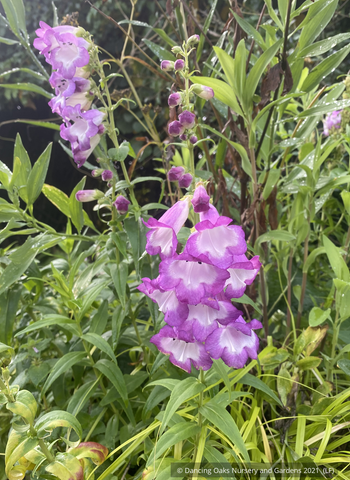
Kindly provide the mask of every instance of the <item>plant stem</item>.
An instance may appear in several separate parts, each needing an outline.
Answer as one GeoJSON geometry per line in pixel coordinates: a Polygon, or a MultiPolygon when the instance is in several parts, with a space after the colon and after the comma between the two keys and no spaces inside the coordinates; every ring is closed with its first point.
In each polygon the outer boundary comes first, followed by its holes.
{"type": "Polygon", "coordinates": [[[286,327],[286,331],[287,345],[288,343],[289,335],[291,327],[291,319],[292,297],[292,266],[294,250],[295,249],[291,248],[290,252],[288,268],[288,276],[287,283],[288,281],[287,289],[288,287],[287,295],[287,299],[289,307],[287,313],[286,327]]]}
{"type": "Polygon", "coordinates": [[[328,380],[332,382],[333,380],[333,370],[335,355],[335,351],[338,340],[339,330],[338,324],[339,318],[339,309],[337,309],[336,314],[336,315],[333,327],[333,331],[332,346],[330,360],[328,367],[328,372],[327,376],[328,380]]]}
{"type": "Polygon", "coordinates": [[[39,445],[43,453],[46,457],[49,462],[51,463],[55,461],[55,456],[51,453],[43,440],[44,439],[39,439],[39,445]]]}
{"type": "MultiPolygon", "coordinates": [[[[298,308],[297,321],[297,329],[301,328],[300,327],[301,318],[303,309],[303,305],[305,296],[306,285],[307,279],[307,271],[303,272],[301,290],[301,294],[298,308]]],[[[304,249],[303,266],[307,262],[308,254],[309,232],[305,240],[304,249]]]]}

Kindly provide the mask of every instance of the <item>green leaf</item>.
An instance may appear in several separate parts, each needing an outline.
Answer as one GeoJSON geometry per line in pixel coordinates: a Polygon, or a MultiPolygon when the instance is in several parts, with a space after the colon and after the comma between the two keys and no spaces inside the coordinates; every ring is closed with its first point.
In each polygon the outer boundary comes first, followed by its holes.
{"type": "Polygon", "coordinates": [[[234,420],[227,410],[213,401],[209,401],[209,402],[200,408],[199,411],[208,421],[212,423],[214,427],[224,433],[233,444],[243,456],[246,461],[250,460],[246,447],[239,430],[234,420]]]}
{"type": "MultiPolygon", "coordinates": [[[[217,47],[213,47],[216,54],[219,60],[228,82],[231,87],[234,88],[235,84],[234,79],[236,74],[235,61],[226,51],[221,48],[217,47]]],[[[234,93],[238,94],[241,92],[237,89],[234,93]]],[[[243,39],[243,43],[244,45],[244,41],[243,39]]]]}
{"type": "Polygon", "coordinates": [[[139,177],[135,179],[130,183],[133,185],[139,183],[151,181],[156,181],[163,182],[163,179],[159,177],[149,176],[145,176],[147,177],[139,177]]]}
{"type": "Polygon", "coordinates": [[[90,329],[89,333],[95,333],[99,335],[100,335],[105,331],[105,327],[107,323],[108,319],[108,302],[105,298],[101,303],[97,311],[92,318],[90,329]]]}
{"type": "Polygon", "coordinates": [[[235,93],[232,87],[225,82],[221,80],[215,78],[207,77],[200,77],[196,76],[192,78],[193,83],[211,87],[214,91],[214,96],[220,101],[231,108],[235,112],[239,115],[244,116],[242,110],[239,105],[237,101],[235,93]]]}
{"type": "Polygon", "coordinates": [[[142,40],[147,46],[161,61],[164,60],[176,61],[176,58],[165,48],[160,46],[149,40],[144,38],[142,40]]]}
{"type": "Polygon", "coordinates": [[[243,294],[243,296],[239,298],[233,298],[232,301],[239,303],[248,304],[254,307],[254,308],[260,315],[264,315],[263,314],[261,310],[256,303],[245,294],[243,294]]]}
{"type": "Polygon", "coordinates": [[[128,236],[131,245],[133,258],[135,263],[136,271],[137,275],[139,275],[139,271],[140,265],[139,259],[145,249],[146,243],[146,236],[145,231],[146,229],[140,218],[136,221],[134,218],[128,218],[124,220],[124,228],[128,236]]]}
{"type": "Polygon", "coordinates": [[[84,298],[79,315],[79,319],[80,321],[89,310],[92,304],[102,291],[106,287],[108,283],[106,282],[97,281],[97,283],[93,283],[87,290],[88,291],[84,291],[84,298]]]}
{"type": "Polygon", "coordinates": [[[1,83],[0,86],[1,88],[5,88],[13,90],[21,90],[33,92],[37,93],[49,99],[50,99],[54,96],[53,95],[45,90],[41,87],[37,85],[30,83],[23,83],[9,84],[5,84],[1,83]]]}
{"type": "Polygon", "coordinates": [[[45,467],[45,470],[55,476],[53,477],[62,480],[81,480],[84,476],[84,471],[83,466],[77,458],[69,453],[58,453],[55,458],[55,460],[45,467]]]}
{"type": "Polygon", "coordinates": [[[347,45],[337,52],[331,55],[324,60],[312,70],[303,83],[301,89],[302,91],[309,92],[319,85],[320,82],[335,69],[336,69],[349,53],[350,51],[350,45],[347,45]]]}
{"type": "Polygon", "coordinates": [[[130,146],[131,145],[127,142],[123,142],[119,147],[120,148],[112,148],[108,150],[108,155],[112,160],[116,162],[117,161],[121,162],[125,160],[129,154],[130,146]]]}
{"type": "Polygon", "coordinates": [[[330,308],[325,311],[318,307],[313,307],[311,311],[309,313],[309,324],[311,327],[315,327],[321,324],[329,318],[330,318],[331,309],[330,308]]]}
{"type": "Polygon", "coordinates": [[[288,396],[292,389],[293,383],[291,376],[289,372],[286,367],[282,365],[279,371],[277,378],[277,390],[281,398],[283,405],[286,405],[287,403],[288,396]]]}
{"type": "Polygon", "coordinates": [[[56,187],[46,184],[44,184],[42,188],[42,192],[50,201],[53,204],[65,215],[70,218],[71,216],[69,205],[69,199],[67,195],[56,187]]]}
{"type": "Polygon", "coordinates": [[[340,100],[336,101],[324,103],[323,103],[314,107],[305,110],[298,115],[298,118],[304,118],[312,116],[319,115],[334,111],[335,110],[341,110],[350,106],[350,100],[340,100]]]}
{"type": "Polygon", "coordinates": [[[17,133],[15,144],[14,153],[14,162],[16,157],[20,158],[21,165],[21,170],[14,183],[19,189],[20,187],[19,193],[20,197],[27,203],[28,199],[27,194],[27,188],[26,188],[30,173],[32,168],[30,159],[28,154],[23,145],[20,135],[17,133]]]}
{"type": "Polygon", "coordinates": [[[113,282],[117,292],[119,300],[124,308],[126,303],[126,288],[128,276],[128,266],[126,262],[123,261],[118,264],[111,265],[110,269],[113,282]]]}
{"type": "Polygon", "coordinates": [[[36,330],[54,325],[60,326],[69,330],[78,335],[79,335],[79,330],[77,329],[76,322],[69,318],[61,315],[55,314],[49,314],[44,318],[33,323],[24,329],[16,333],[15,337],[20,335],[29,333],[36,330]]]}
{"type": "Polygon", "coordinates": [[[279,241],[290,242],[296,239],[295,235],[283,230],[273,230],[262,235],[258,238],[258,242],[259,244],[263,243],[267,241],[279,241]]]}
{"type": "Polygon", "coordinates": [[[190,398],[197,395],[205,388],[203,384],[199,382],[196,378],[189,377],[184,380],[176,384],[173,390],[170,398],[165,410],[164,415],[162,422],[162,426],[159,433],[161,435],[170,420],[173,416],[180,405],[185,402],[190,398]]]}
{"type": "Polygon", "coordinates": [[[54,429],[58,427],[73,428],[77,434],[79,438],[79,444],[82,438],[82,428],[78,420],[71,414],[67,412],[58,410],[55,410],[45,414],[38,419],[35,424],[35,428],[38,432],[39,435],[45,434],[45,432],[51,433],[54,429]]]}
{"type": "Polygon", "coordinates": [[[28,204],[31,205],[33,204],[40,194],[45,180],[50,160],[52,146],[51,142],[35,163],[32,169],[28,178],[27,195],[28,193],[28,204]]]}
{"type": "Polygon", "coordinates": [[[201,427],[195,424],[188,422],[180,422],[171,427],[167,432],[162,435],[156,444],[149,457],[147,463],[146,467],[150,465],[166,451],[166,450],[179,442],[184,441],[190,438],[194,438],[201,431],[201,427]]]}
{"type": "Polygon", "coordinates": [[[229,393],[230,398],[231,396],[231,386],[229,377],[227,372],[228,368],[221,359],[219,359],[213,361],[213,366],[216,371],[218,374],[222,379],[229,393]]]}
{"type": "Polygon", "coordinates": [[[350,376],[350,360],[348,359],[340,359],[339,361],[338,359],[337,366],[348,376],[350,376]]]}
{"type": "Polygon", "coordinates": [[[20,443],[14,448],[9,456],[6,460],[6,465],[5,472],[8,479],[24,478],[24,475],[18,475],[18,471],[14,466],[18,461],[19,459],[23,457],[37,446],[39,441],[38,438],[22,437],[20,443]]]}
{"type": "Polygon", "coordinates": [[[302,49],[297,56],[301,58],[315,56],[319,56],[334,48],[337,44],[347,40],[350,38],[350,33],[342,33],[332,37],[322,40],[302,49]]]}
{"type": "Polygon", "coordinates": [[[82,410],[86,403],[93,394],[98,386],[99,381],[97,378],[95,381],[91,381],[81,386],[73,395],[69,401],[67,408],[68,413],[70,413],[75,416],[82,410]]]}
{"type": "Polygon", "coordinates": [[[244,147],[241,145],[228,139],[220,132],[209,126],[204,124],[200,124],[200,128],[208,130],[217,135],[235,148],[241,157],[242,161],[242,167],[245,172],[252,178],[252,169],[251,164],[246,151],[244,147]]]}
{"type": "Polygon", "coordinates": [[[322,2],[318,2],[314,5],[311,5],[308,11],[307,15],[301,25],[303,28],[299,40],[299,46],[301,51],[315,40],[324,29],[329,22],[332,18],[338,4],[338,0],[323,0],[322,2]]]}
{"type": "Polygon", "coordinates": [[[85,185],[86,177],[83,177],[78,183],[72,192],[69,199],[69,207],[72,221],[79,234],[84,224],[84,220],[83,209],[82,203],[77,201],[75,196],[78,191],[83,189],[85,185]]]}
{"type": "Polygon", "coordinates": [[[243,102],[247,110],[251,105],[252,98],[255,93],[256,89],[261,78],[265,70],[268,65],[272,60],[283,43],[283,39],[280,39],[263,53],[258,59],[255,64],[252,68],[248,76],[244,91],[244,97],[243,102]]]}
{"type": "Polygon", "coordinates": [[[0,342],[10,344],[12,340],[13,325],[15,320],[22,291],[21,287],[17,288],[13,288],[6,291],[0,295],[0,342]]]}
{"type": "Polygon", "coordinates": [[[72,366],[86,358],[86,352],[69,352],[59,359],[55,364],[49,376],[44,384],[41,393],[41,397],[45,394],[48,389],[57,378],[71,368],[72,366]]]}
{"type": "Polygon", "coordinates": [[[301,370],[307,370],[311,369],[316,368],[319,366],[322,361],[322,359],[318,357],[308,356],[301,359],[296,362],[296,366],[301,370]]]}
{"type": "MultiPolygon", "coordinates": [[[[1,77],[15,73],[19,72],[23,72],[28,73],[36,78],[40,80],[45,80],[45,77],[40,73],[28,68],[22,67],[24,68],[14,68],[10,70],[0,73],[0,77],[1,77]]],[[[17,42],[15,41],[15,43],[19,43],[17,42]]]]}
{"type": "Polygon", "coordinates": [[[12,356],[14,353],[14,349],[11,347],[0,342],[0,353],[8,351],[11,352],[12,356]]]}
{"type": "Polygon", "coordinates": [[[167,210],[168,208],[167,206],[159,203],[150,203],[141,207],[141,211],[145,211],[158,209],[162,209],[167,210]]]}
{"type": "Polygon", "coordinates": [[[9,39],[2,37],[0,37],[0,43],[3,43],[9,45],[19,44],[21,42],[19,42],[15,40],[9,39]]]}
{"type": "Polygon", "coordinates": [[[6,408],[15,414],[22,416],[25,421],[31,425],[33,424],[37,411],[37,403],[32,393],[26,390],[20,390],[16,396],[15,402],[8,402],[6,408]]]}
{"type": "Polygon", "coordinates": [[[350,277],[349,270],[338,248],[323,234],[323,244],[325,248],[329,261],[334,272],[336,277],[346,282],[350,282],[350,277]]]}
{"type": "Polygon", "coordinates": [[[95,333],[88,333],[81,336],[82,340],[84,340],[95,346],[101,351],[105,353],[111,358],[114,363],[116,360],[114,353],[111,347],[107,341],[99,335],[95,333]]]}
{"type": "Polygon", "coordinates": [[[261,391],[267,395],[272,399],[279,405],[282,406],[282,405],[279,399],[273,390],[260,379],[250,374],[246,374],[237,382],[239,383],[251,386],[255,388],[256,389],[261,391]]]}
{"type": "Polygon", "coordinates": [[[260,47],[263,51],[266,48],[265,43],[260,33],[250,24],[245,20],[239,16],[236,12],[233,12],[236,21],[239,25],[248,35],[248,36],[252,37],[255,41],[260,47]]]}
{"type": "Polygon", "coordinates": [[[126,406],[128,402],[128,396],[125,381],[121,371],[115,362],[110,361],[105,359],[101,359],[95,364],[94,368],[97,368],[104,376],[108,378],[115,388],[120,395],[123,400],[126,406]]]}
{"type": "Polygon", "coordinates": [[[19,35],[19,28],[17,16],[16,11],[14,5],[11,1],[12,0],[1,0],[2,5],[5,12],[8,23],[10,27],[14,34],[18,37],[19,35]]]}
{"type": "Polygon", "coordinates": [[[25,120],[17,119],[12,122],[16,123],[20,123],[27,124],[35,126],[42,127],[55,130],[58,131],[60,131],[60,126],[51,122],[41,121],[29,120],[25,120]]]}

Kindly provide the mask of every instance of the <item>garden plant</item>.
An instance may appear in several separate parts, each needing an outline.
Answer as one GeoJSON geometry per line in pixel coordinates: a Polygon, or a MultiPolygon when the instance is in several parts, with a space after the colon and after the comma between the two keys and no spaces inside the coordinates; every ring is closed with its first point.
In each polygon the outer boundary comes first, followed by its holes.
{"type": "Polygon", "coordinates": [[[47,180],[53,144],[49,143],[38,159],[31,158],[19,133],[14,140],[13,159],[0,158],[0,480],[44,479],[77,480],[123,480],[303,478],[350,479],[350,170],[350,78],[346,69],[350,32],[332,32],[332,23],[346,2],[335,0],[194,1],[180,0],[115,2],[87,2],[88,18],[57,8],[44,0],[44,17],[29,31],[27,0],[1,0],[1,46],[21,52],[22,63],[0,72],[0,98],[29,102],[44,96],[53,114],[49,119],[19,121],[35,127],[35,136],[50,130],[60,154],[70,158],[72,172],[78,170],[81,179],[69,195],[47,180]],[[119,39],[118,49],[103,48],[95,39],[94,26],[106,28],[119,39]],[[42,217],[39,205],[45,199],[65,222],[64,230],[42,217]]]}

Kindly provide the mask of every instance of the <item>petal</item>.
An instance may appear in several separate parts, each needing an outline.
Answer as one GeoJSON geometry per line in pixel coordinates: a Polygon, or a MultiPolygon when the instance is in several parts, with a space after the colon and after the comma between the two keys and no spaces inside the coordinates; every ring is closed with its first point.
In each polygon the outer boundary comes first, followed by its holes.
{"type": "MultiPolygon", "coordinates": [[[[244,293],[247,285],[252,284],[260,268],[261,264],[258,256],[254,256],[250,261],[242,261],[236,262],[229,268],[226,270],[229,272],[230,276],[225,285],[227,287],[225,292],[226,298],[240,298],[244,293]]],[[[240,256],[234,258],[240,260],[246,259],[244,255],[240,256]]]]}
{"type": "Polygon", "coordinates": [[[184,253],[176,257],[162,261],[159,268],[160,275],[159,278],[159,286],[164,290],[170,290],[175,289],[177,297],[180,302],[187,303],[193,305],[200,303],[203,298],[214,297],[223,290],[225,282],[229,277],[229,273],[225,270],[220,269],[212,265],[206,264],[195,259],[187,254],[184,253]]]}
{"type": "Polygon", "coordinates": [[[225,327],[215,330],[207,339],[205,343],[207,351],[213,359],[221,358],[228,366],[236,368],[242,368],[249,358],[256,359],[259,346],[259,340],[256,334],[251,330],[251,335],[247,335],[238,330],[231,324],[225,327]]]}

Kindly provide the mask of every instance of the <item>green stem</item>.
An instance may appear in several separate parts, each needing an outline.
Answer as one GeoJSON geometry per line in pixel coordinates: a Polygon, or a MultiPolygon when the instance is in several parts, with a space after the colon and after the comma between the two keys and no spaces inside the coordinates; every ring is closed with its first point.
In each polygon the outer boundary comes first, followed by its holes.
{"type": "Polygon", "coordinates": [[[51,453],[43,440],[44,439],[39,439],[39,445],[43,453],[46,457],[49,462],[51,463],[55,461],[55,456],[51,453]]]}
{"type": "Polygon", "coordinates": [[[333,327],[333,331],[332,346],[330,360],[328,367],[328,372],[327,376],[328,380],[332,382],[333,380],[333,370],[335,355],[336,346],[338,341],[339,329],[338,325],[339,317],[339,309],[337,309],[336,314],[336,316],[333,327]]]}

